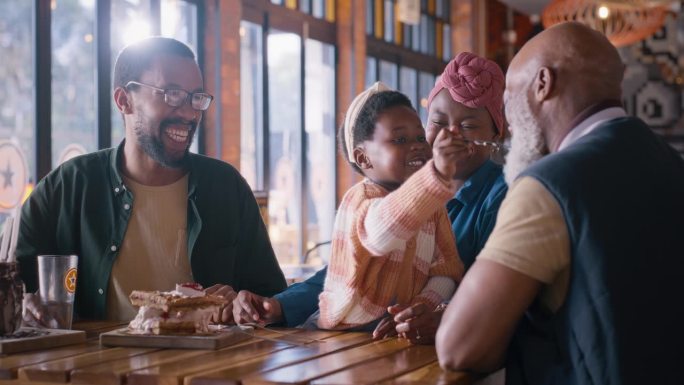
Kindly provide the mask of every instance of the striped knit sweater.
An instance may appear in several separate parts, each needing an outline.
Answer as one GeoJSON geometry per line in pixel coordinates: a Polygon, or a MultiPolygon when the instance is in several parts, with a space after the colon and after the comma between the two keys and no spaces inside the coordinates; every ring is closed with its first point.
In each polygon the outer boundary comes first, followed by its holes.
{"type": "Polygon", "coordinates": [[[463,274],[464,268],[457,251],[454,238],[444,205],[455,193],[455,187],[440,178],[431,160],[392,193],[367,179],[353,186],[345,195],[337,212],[332,241],[332,254],[323,291],[319,297],[320,315],[318,326],[324,329],[346,329],[366,324],[381,318],[389,305],[424,303],[433,308],[451,296],[463,274]]]}

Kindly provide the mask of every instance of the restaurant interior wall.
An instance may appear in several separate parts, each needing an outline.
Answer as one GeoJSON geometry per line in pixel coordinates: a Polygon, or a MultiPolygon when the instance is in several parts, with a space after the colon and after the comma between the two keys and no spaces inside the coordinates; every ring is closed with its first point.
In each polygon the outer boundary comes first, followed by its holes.
{"type": "Polygon", "coordinates": [[[684,13],[669,12],[666,17],[665,24],[658,32],[641,42],[619,49],[622,58],[626,65],[625,76],[623,83],[623,103],[629,115],[637,116],[642,119],[684,156],[684,79],[684,13]]]}
{"type": "MultiPolygon", "coordinates": [[[[684,156],[684,68],[684,5],[684,1],[674,1],[666,15],[664,25],[654,34],[641,41],[618,49],[622,59],[626,67],[622,86],[623,94],[622,101],[628,115],[640,117],[658,134],[684,156]]],[[[540,18],[535,12],[542,12],[543,4],[537,0],[525,1],[529,15],[515,12],[494,0],[487,0],[491,17],[488,20],[488,43],[487,56],[495,59],[504,68],[514,53],[536,33],[542,30],[540,18]]],[[[515,0],[508,0],[507,4],[516,5],[515,0]]]]}

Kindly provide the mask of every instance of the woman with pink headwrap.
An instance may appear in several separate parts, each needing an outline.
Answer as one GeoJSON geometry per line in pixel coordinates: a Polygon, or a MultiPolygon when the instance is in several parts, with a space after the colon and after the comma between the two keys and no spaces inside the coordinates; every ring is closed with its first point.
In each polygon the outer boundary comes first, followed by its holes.
{"type": "MultiPolygon", "coordinates": [[[[460,256],[467,270],[473,263],[493,229],[499,207],[507,191],[501,167],[489,158],[501,148],[504,135],[503,94],[505,81],[503,72],[495,62],[464,51],[456,56],[437,79],[435,85],[428,98],[428,116],[426,128],[427,141],[432,144],[440,130],[444,129],[453,132],[453,140],[461,143],[462,155],[456,162],[458,171],[454,180],[461,186],[447,205],[447,209],[460,256]]],[[[414,343],[432,343],[442,315],[442,309],[431,313],[421,306],[404,307],[396,305],[389,310],[395,316],[396,330],[414,343]]]]}

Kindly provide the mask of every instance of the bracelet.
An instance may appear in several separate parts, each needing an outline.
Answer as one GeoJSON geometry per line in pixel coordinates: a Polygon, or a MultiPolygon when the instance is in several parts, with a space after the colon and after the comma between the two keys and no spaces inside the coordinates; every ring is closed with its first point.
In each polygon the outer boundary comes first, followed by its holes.
{"type": "Polygon", "coordinates": [[[445,303],[440,303],[434,310],[434,312],[444,312],[446,309],[448,305],[448,302],[443,302],[445,303]]]}

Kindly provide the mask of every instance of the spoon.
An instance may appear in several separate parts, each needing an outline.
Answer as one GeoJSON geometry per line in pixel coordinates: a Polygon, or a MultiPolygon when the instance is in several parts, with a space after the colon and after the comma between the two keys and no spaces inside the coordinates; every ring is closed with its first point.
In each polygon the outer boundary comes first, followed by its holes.
{"type": "Polygon", "coordinates": [[[503,144],[498,142],[492,141],[473,139],[462,139],[464,142],[471,143],[478,146],[489,147],[493,148],[495,150],[500,150],[504,148],[503,144]]]}

